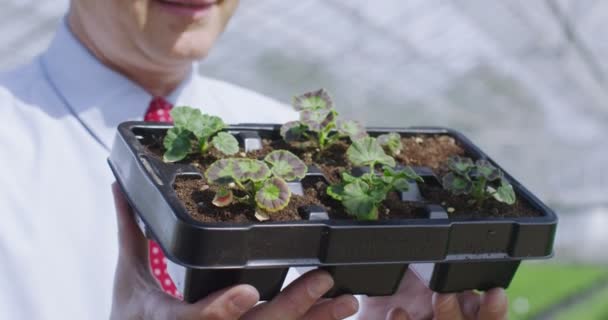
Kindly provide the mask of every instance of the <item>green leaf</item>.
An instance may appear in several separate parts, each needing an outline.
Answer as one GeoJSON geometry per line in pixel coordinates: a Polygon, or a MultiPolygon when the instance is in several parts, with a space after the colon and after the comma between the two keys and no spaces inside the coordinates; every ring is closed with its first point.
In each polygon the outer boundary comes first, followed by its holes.
{"type": "Polygon", "coordinates": [[[393,186],[385,181],[385,177],[374,174],[368,174],[361,176],[362,180],[366,182],[370,188],[369,194],[372,198],[377,199],[379,203],[384,200],[390,191],[394,190],[393,186]]]}
{"type": "Polygon", "coordinates": [[[479,160],[476,162],[475,173],[475,174],[484,177],[489,181],[494,181],[500,179],[503,175],[502,171],[501,171],[486,160],[479,160]]]}
{"type": "Polygon", "coordinates": [[[378,220],[378,205],[385,199],[370,195],[370,186],[361,180],[357,180],[352,183],[345,185],[342,197],[342,203],[349,214],[353,215],[360,220],[378,220]]]}
{"type": "Polygon", "coordinates": [[[239,158],[234,160],[234,178],[240,181],[245,181],[249,180],[255,182],[260,182],[265,180],[270,177],[272,173],[268,167],[264,162],[257,160],[251,159],[239,158]]]}
{"type": "Polygon", "coordinates": [[[336,124],[338,132],[342,135],[346,135],[353,141],[359,140],[368,136],[364,126],[360,123],[356,121],[350,120],[337,120],[336,124]]]}
{"type": "Polygon", "coordinates": [[[226,127],[226,125],[220,117],[203,114],[200,119],[195,128],[196,131],[192,132],[201,140],[208,140],[212,136],[226,127]]]}
{"type": "Polygon", "coordinates": [[[384,171],[383,176],[386,183],[392,183],[395,190],[400,191],[405,191],[409,190],[410,182],[416,181],[421,182],[425,181],[415,172],[413,168],[407,166],[400,170],[396,170],[389,167],[384,167],[384,171]]]}
{"type": "Polygon", "coordinates": [[[473,159],[457,156],[453,156],[448,159],[448,165],[449,169],[459,174],[464,175],[468,174],[469,171],[474,168],[474,164],[472,160],[473,159]]]}
{"type": "Polygon", "coordinates": [[[205,172],[205,176],[208,182],[214,184],[227,184],[235,180],[234,173],[235,159],[220,159],[211,164],[205,172]]]}
{"type": "Polygon", "coordinates": [[[190,107],[182,106],[173,108],[170,113],[174,122],[174,126],[182,130],[185,130],[190,132],[202,143],[208,140],[212,136],[226,127],[226,126],[222,119],[218,117],[205,114],[202,114],[200,110],[190,107]]]}
{"type": "Polygon", "coordinates": [[[424,180],[424,179],[416,173],[416,172],[412,167],[408,166],[405,167],[398,171],[400,175],[402,175],[409,180],[413,181],[422,182],[423,184],[424,180]]]}
{"type": "Polygon", "coordinates": [[[186,158],[192,149],[191,136],[191,132],[175,127],[173,127],[167,131],[164,140],[164,146],[166,150],[162,159],[166,162],[176,162],[186,158]]]}
{"type": "Polygon", "coordinates": [[[256,204],[261,208],[268,212],[277,212],[287,207],[291,196],[291,192],[286,182],[282,178],[274,177],[265,182],[260,190],[256,193],[255,198],[256,204]]]}
{"type": "Polygon", "coordinates": [[[297,141],[304,140],[304,135],[308,129],[306,125],[299,121],[293,121],[285,123],[281,126],[280,133],[284,140],[288,142],[293,141],[297,141]]]}
{"type": "Polygon", "coordinates": [[[237,139],[233,135],[226,132],[219,132],[212,140],[212,144],[217,150],[226,155],[232,155],[236,154],[239,150],[239,144],[237,139]]]}
{"type": "Polygon", "coordinates": [[[342,184],[337,184],[329,186],[326,190],[327,195],[328,195],[332,198],[339,201],[343,201],[344,189],[345,184],[340,183],[342,184]]]}
{"type": "Polygon", "coordinates": [[[394,158],[387,155],[375,138],[369,137],[364,138],[353,142],[347,151],[348,159],[356,166],[367,166],[373,164],[381,164],[393,167],[396,165],[394,158]]]}
{"type": "Polygon", "coordinates": [[[358,178],[345,171],[346,172],[342,172],[342,180],[347,183],[353,182],[358,179],[358,178]]]}
{"type": "Polygon", "coordinates": [[[395,156],[401,153],[403,147],[401,137],[398,133],[392,133],[384,134],[377,137],[379,143],[390,155],[395,156]]]}
{"type": "Polygon", "coordinates": [[[323,89],[312,92],[306,93],[302,95],[294,97],[293,105],[295,110],[299,111],[308,110],[331,109],[333,108],[333,102],[329,94],[323,89]]]}
{"type": "Polygon", "coordinates": [[[312,110],[306,110],[302,111],[300,115],[301,119],[301,123],[307,126],[308,130],[316,132],[320,132],[321,130],[326,128],[335,118],[336,114],[333,110],[319,109],[312,110]]]}
{"type": "Polygon", "coordinates": [[[398,178],[400,179],[396,179],[393,183],[393,189],[397,191],[404,192],[408,191],[410,188],[410,180],[403,178],[398,178]]]}
{"type": "Polygon", "coordinates": [[[202,114],[200,110],[191,107],[183,106],[173,108],[170,112],[175,127],[187,130],[193,133],[196,131],[197,123],[201,121],[202,114]]]}
{"type": "Polygon", "coordinates": [[[234,196],[232,190],[229,189],[225,187],[220,187],[214,197],[212,204],[216,206],[217,207],[225,207],[231,205],[234,200],[234,196]]]}
{"type": "Polygon", "coordinates": [[[277,150],[270,153],[265,157],[265,161],[271,165],[271,170],[275,176],[285,179],[287,181],[300,180],[305,177],[308,168],[304,162],[294,154],[285,150],[277,150]]]}
{"type": "Polygon", "coordinates": [[[469,180],[469,179],[454,173],[447,173],[443,178],[443,185],[446,190],[451,191],[454,195],[458,195],[469,194],[473,191],[473,182],[469,180]]]}
{"type": "Polygon", "coordinates": [[[493,196],[497,201],[510,205],[514,205],[516,202],[516,195],[512,185],[503,179],[501,183],[501,185],[496,191],[493,196]]]}

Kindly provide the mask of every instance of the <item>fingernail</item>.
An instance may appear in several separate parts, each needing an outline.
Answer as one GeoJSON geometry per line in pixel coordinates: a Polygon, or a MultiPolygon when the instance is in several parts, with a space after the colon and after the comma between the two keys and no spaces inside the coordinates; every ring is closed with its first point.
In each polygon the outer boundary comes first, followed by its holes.
{"type": "Polygon", "coordinates": [[[243,313],[247,311],[253,307],[258,301],[258,294],[256,290],[252,287],[250,288],[244,289],[238,294],[232,298],[232,302],[236,309],[243,313]]]}
{"type": "Polygon", "coordinates": [[[445,313],[451,312],[458,304],[457,298],[456,294],[442,294],[434,293],[432,299],[432,304],[434,305],[434,309],[440,312],[445,313]]]}
{"type": "Polygon", "coordinates": [[[486,308],[490,313],[497,314],[502,313],[508,304],[508,299],[503,289],[499,288],[496,288],[489,291],[484,294],[482,300],[482,304],[486,304],[486,308]]]}
{"type": "Polygon", "coordinates": [[[339,319],[343,319],[352,315],[356,313],[358,309],[358,301],[353,297],[349,298],[351,299],[345,299],[345,301],[342,301],[338,303],[334,306],[333,311],[334,318],[339,319]]]}
{"type": "Polygon", "coordinates": [[[333,279],[328,275],[322,274],[314,277],[310,282],[308,286],[308,291],[312,297],[320,297],[328,291],[333,285],[333,279]]]}
{"type": "Polygon", "coordinates": [[[387,316],[386,320],[408,320],[408,316],[406,312],[402,309],[398,308],[394,308],[396,309],[391,310],[387,316]]]}

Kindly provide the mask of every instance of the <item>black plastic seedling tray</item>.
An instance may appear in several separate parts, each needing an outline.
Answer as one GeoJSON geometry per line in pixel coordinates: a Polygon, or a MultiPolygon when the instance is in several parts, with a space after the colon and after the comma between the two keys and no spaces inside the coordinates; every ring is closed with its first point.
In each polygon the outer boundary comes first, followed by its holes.
{"type": "MultiPolygon", "coordinates": [[[[388,220],[368,222],[345,220],[329,220],[322,208],[301,208],[305,220],[292,222],[230,223],[205,224],[194,220],[188,213],[174,191],[173,182],[179,176],[195,176],[204,179],[198,169],[188,164],[167,164],[147,150],[145,145],[162,136],[170,126],[140,122],[128,122],[120,125],[109,160],[113,172],[137,215],[140,225],[147,236],[157,241],[169,260],[169,272],[186,301],[195,301],[216,290],[239,283],[251,284],[260,291],[262,299],[268,300],[279,293],[289,267],[316,267],[328,270],[334,276],[335,286],[326,296],[330,297],[345,293],[375,296],[389,295],[395,292],[405,271],[410,266],[424,279],[432,290],[439,292],[453,292],[472,289],[484,290],[494,287],[508,287],[522,259],[550,258],[558,219],[553,212],[505,171],[505,176],[512,184],[518,197],[540,213],[540,217],[518,218],[450,219],[440,204],[429,204],[424,208],[429,219],[388,220]]],[[[450,135],[472,158],[486,159],[500,168],[469,140],[460,133],[444,128],[371,128],[367,131],[372,135],[398,131],[402,136],[423,135],[450,135]]],[[[261,137],[277,140],[279,125],[231,125],[227,131],[237,136],[245,151],[261,147],[261,137]]],[[[429,168],[415,168],[427,183],[438,182],[429,168]]],[[[413,188],[411,193],[401,195],[404,201],[420,201],[423,197],[413,188]]],[[[323,178],[320,172],[311,168],[306,178],[323,178]]],[[[293,192],[302,187],[296,183],[293,192]]]]}

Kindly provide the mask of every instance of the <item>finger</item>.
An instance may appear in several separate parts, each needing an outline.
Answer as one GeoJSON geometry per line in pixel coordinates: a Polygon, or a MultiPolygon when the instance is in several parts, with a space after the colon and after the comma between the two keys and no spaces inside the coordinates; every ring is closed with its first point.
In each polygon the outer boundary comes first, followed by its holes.
{"type": "Polygon", "coordinates": [[[439,320],[464,320],[464,318],[460,308],[459,302],[456,294],[441,294],[435,293],[433,296],[433,305],[434,319],[439,320]]]}
{"type": "Polygon", "coordinates": [[[134,220],[133,212],[122,191],[119,185],[115,181],[112,186],[117,217],[118,235],[120,256],[129,260],[136,259],[133,261],[147,266],[148,256],[148,241],[142,233],[134,220]]]}
{"type": "Polygon", "coordinates": [[[256,289],[248,285],[241,285],[219,291],[201,300],[194,304],[189,304],[178,300],[158,290],[151,296],[144,297],[142,303],[145,307],[142,319],[161,320],[169,319],[186,320],[235,320],[240,319],[243,315],[254,307],[259,300],[259,295],[256,289]]]}
{"type": "Polygon", "coordinates": [[[504,289],[500,288],[496,288],[486,292],[483,296],[481,301],[481,305],[479,311],[478,320],[502,320],[507,319],[508,309],[508,299],[504,289]]]}
{"type": "Polygon", "coordinates": [[[427,287],[414,270],[410,268],[405,274],[396,293],[394,295],[386,297],[369,297],[363,296],[361,299],[361,309],[360,313],[364,315],[386,315],[394,308],[400,308],[407,311],[410,318],[415,319],[431,319],[433,314],[432,305],[432,300],[433,292],[427,287]]]}
{"type": "Polygon", "coordinates": [[[359,310],[359,304],[356,298],[351,295],[344,295],[333,299],[329,299],[321,303],[317,303],[302,317],[298,320],[339,320],[344,319],[353,315],[359,310]]]}
{"type": "Polygon", "coordinates": [[[394,308],[396,309],[392,309],[388,314],[386,318],[386,320],[410,320],[410,318],[407,312],[404,310],[400,308],[394,308]]]}
{"type": "Polygon", "coordinates": [[[463,314],[466,319],[476,319],[478,314],[481,302],[481,295],[473,291],[467,291],[458,295],[458,299],[460,304],[461,310],[463,314]]]}
{"type": "Polygon", "coordinates": [[[305,274],[293,282],[271,301],[263,305],[259,306],[250,313],[248,313],[245,319],[285,320],[293,320],[298,319],[308,312],[308,311],[333,285],[333,279],[326,271],[316,270],[305,274]]]}

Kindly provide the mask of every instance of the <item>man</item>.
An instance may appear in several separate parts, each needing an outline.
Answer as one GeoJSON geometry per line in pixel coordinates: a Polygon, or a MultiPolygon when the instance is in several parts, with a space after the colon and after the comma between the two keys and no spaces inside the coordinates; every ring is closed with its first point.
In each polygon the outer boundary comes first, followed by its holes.
{"type": "MultiPolygon", "coordinates": [[[[70,10],[48,50],[29,64],[0,77],[0,114],[4,122],[0,129],[1,169],[0,219],[0,312],[8,319],[111,319],[343,319],[357,312],[359,302],[349,295],[319,302],[319,297],[331,287],[333,279],[326,273],[317,271],[303,275],[272,301],[258,305],[258,292],[245,285],[222,290],[194,304],[187,304],[162,291],[149,270],[147,243],[135,227],[129,209],[120,192],[113,187],[117,216],[112,214],[112,196],[108,187],[114,180],[105,163],[118,123],[141,118],[159,105],[199,105],[205,112],[223,117],[228,123],[251,122],[283,122],[295,116],[289,109],[272,100],[241,88],[199,76],[193,62],[206,56],[237,7],[238,0],[72,0],[70,10]]],[[[392,297],[363,299],[361,319],[465,319],[502,319],[506,317],[506,298],[500,288],[481,296],[471,293],[459,295],[434,295],[408,272],[397,295],[392,297]]]]}

